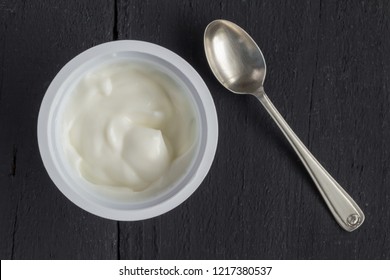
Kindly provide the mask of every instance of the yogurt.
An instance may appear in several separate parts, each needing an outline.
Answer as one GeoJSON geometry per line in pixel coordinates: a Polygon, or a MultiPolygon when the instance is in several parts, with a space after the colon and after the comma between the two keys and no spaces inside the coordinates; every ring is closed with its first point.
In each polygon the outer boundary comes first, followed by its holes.
{"type": "Polygon", "coordinates": [[[106,64],[88,73],[80,79],[72,91],[64,108],[62,131],[62,140],[65,154],[71,164],[80,176],[94,185],[115,188],[124,188],[131,193],[143,192],[166,187],[189,167],[189,159],[194,151],[197,138],[196,114],[183,87],[167,74],[150,64],[129,61],[106,64]]]}

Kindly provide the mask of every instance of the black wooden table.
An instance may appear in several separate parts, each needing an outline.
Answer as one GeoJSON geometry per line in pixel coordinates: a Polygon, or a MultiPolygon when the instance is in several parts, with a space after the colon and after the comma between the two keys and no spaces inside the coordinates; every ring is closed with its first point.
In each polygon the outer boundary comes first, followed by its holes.
{"type": "Polygon", "coordinates": [[[187,0],[153,1],[110,1],[96,0],[54,1],[0,0],[0,258],[5,259],[294,259],[390,259],[390,6],[388,1],[320,1],[273,0],[263,1],[191,1],[187,0]],[[148,220],[136,222],[117,222],[97,217],[80,209],[65,198],[51,181],[44,168],[39,154],[36,131],[39,107],[48,85],[63,65],[77,54],[100,43],[121,39],[144,40],[164,46],[186,59],[203,77],[213,96],[219,119],[219,139],[217,153],[210,172],[198,190],[184,203],[167,214],[148,220]],[[250,33],[262,49],[267,62],[266,92],[297,134],[319,160],[358,203],[366,214],[365,224],[353,233],[344,232],[334,220],[307,173],[281,133],[258,102],[250,96],[238,96],[228,93],[216,80],[209,69],[203,50],[203,32],[208,22],[222,17],[237,23],[250,33]]]}

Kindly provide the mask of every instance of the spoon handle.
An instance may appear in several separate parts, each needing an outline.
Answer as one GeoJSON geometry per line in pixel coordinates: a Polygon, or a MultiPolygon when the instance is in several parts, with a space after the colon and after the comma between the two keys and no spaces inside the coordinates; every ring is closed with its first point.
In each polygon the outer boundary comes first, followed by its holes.
{"type": "Polygon", "coordinates": [[[303,163],[329,208],[336,220],[343,229],[350,232],[361,226],[365,218],[363,212],[351,197],[347,193],[331,176],[322,166],[299,139],[271,102],[263,90],[260,90],[255,95],[266,109],[288,140],[303,163]]]}

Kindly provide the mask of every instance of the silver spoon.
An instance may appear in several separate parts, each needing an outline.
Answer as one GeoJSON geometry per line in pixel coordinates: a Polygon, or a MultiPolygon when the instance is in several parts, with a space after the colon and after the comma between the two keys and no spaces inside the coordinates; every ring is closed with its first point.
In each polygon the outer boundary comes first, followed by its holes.
{"type": "Polygon", "coordinates": [[[303,163],[336,220],[342,228],[348,231],[352,231],[361,226],[365,218],[363,212],[355,202],[346,192],[319,163],[295,134],[268,98],[264,91],[263,85],[266,73],[266,67],[264,58],[262,52],[250,36],[242,29],[234,23],[224,20],[215,20],[209,24],[206,28],[204,36],[204,46],[207,59],[212,71],[221,84],[230,91],[237,94],[250,94],[256,97],[265,108],[279,127],[303,163]]]}

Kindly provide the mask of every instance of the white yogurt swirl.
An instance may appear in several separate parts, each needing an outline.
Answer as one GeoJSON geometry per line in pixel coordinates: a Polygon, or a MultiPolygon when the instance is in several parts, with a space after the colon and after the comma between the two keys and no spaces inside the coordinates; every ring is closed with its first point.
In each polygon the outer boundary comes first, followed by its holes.
{"type": "Polygon", "coordinates": [[[128,61],[108,64],[86,74],[75,87],[64,109],[63,128],[63,136],[64,150],[72,166],[76,168],[80,175],[93,184],[116,187],[125,187],[134,192],[141,192],[153,186],[161,187],[188,167],[188,159],[193,151],[197,136],[195,113],[182,87],[169,76],[151,65],[144,63],[128,61]]]}

